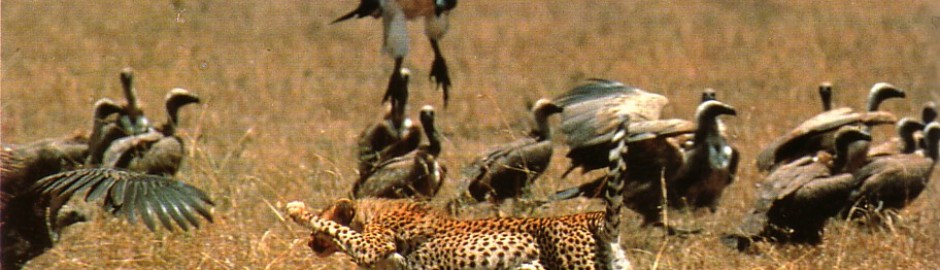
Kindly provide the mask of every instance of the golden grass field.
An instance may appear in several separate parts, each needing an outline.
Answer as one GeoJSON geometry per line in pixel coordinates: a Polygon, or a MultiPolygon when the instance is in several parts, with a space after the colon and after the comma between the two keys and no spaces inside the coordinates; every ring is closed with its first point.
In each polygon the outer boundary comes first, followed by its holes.
{"type": "MultiPolygon", "coordinates": [[[[411,114],[424,103],[438,107],[439,125],[447,139],[442,158],[451,171],[437,202],[455,196],[461,168],[488,147],[520,137],[526,129],[526,102],[563,93],[589,77],[611,78],[670,97],[664,117],[691,118],[702,88],[716,88],[720,99],[738,108],[738,118],[724,118],[743,157],[738,179],[726,192],[717,214],[670,213],[670,222],[706,230],[688,238],[665,237],[661,230],[639,228],[639,216],[626,210],[622,242],[637,269],[940,269],[940,179],[937,172],[924,196],[902,213],[904,218],[894,231],[867,230],[843,221],[830,222],[823,245],[817,247],[760,245],[761,254],[742,254],[722,246],[716,236],[734,229],[753,202],[757,184],[763,179],[752,164],[757,152],[776,137],[821,109],[814,89],[822,80],[834,83],[836,105],[862,108],[868,88],[877,81],[888,81],[908,91],[908,99],[888,101],[883,108],[902,116],[918,115],[923,102],[940,99],[940,4],[918,1],[511,1],[462,1],[452,14],[451,29],[442,43],[455,85],[450,106],[442,110],[439,93],[427,79],[432,56],[420,22],[411,23],[412,49],[405,65],[413,70],[411,114]]],[[[266,202],[301,199],[318,207],[347,194],[356,176],[354,161],[356,135],[382,113],[380,102],[393,62],[380,52],[381,22],[367,18],[329,26],[331,20],[353,9],[359,1],[13,1],[2,3],[2,143],[23,143],[91,128],[92,102],[103,97],[123,100],[117,73],[126,65],[135,68],[138,89],[150,119],[163,122],[162,96],[173,87],[184,87],[202,96],[204,104],[183,109],[181,126],[190,152],[178,177],[209,192],[216,202],[216,222],[190,233],[149,232],[143,225],[130,226],[91,207],[92,221],[68,228],[59,244],[27,265],[33,269],[345,269],[355,267],[344,254],[317,259],[305,245],[307,233],[298,226],[280,221],[266,202]]],[[[552,167],[534,186],[538,197],[589,179],[590,175],[558,178],[567,165],[562,136],[556,136],[557,145],[552,167]]],[[[600,201],[578,200],[546,206],[532,215],[547,216],[602,209],[600,201]]],[[[878,128],[876,142],[893,135],[893,127],[878,128]]]]}

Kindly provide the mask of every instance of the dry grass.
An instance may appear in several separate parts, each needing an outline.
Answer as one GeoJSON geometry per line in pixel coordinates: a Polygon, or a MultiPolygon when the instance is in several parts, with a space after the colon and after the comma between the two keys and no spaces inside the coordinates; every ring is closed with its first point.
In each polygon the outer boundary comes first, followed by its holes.
{"type": "MultiPolygon", "coordinates": [[[[135,67],[145,110],[155,120],[162,121],[161,98],[172,87],[185,87],[204,97],[204,106],[184,109],[182,125],[191,151],[179,178],[210,191],[217,202],[216,222],[193,233],[149,233],[141,226],[121,226],[122,221],[99,214],[90,222],[70,228],[56,247],[29,264],[36,269],[198,268],[227,269],[353,268],[344,255],[316,259],[304,245],[304,232],[280,222],[265,202],[300,198],[317,206],[347,193],[355,176],[353,161],[355,135],[380,114],[379,102],[392,62],[379,52],[380,23],[368,19],[327,26],[327,22],[351,9],[358,1],[173,1],[5,1],[2,8],[2,142],[21,143],[90,127],[91,103],[101,97],[120,98],[118,71],[125,66],[135,67]]],[[[813,90],[820,81],[832,81],[836,88],[835,103],[860,108],[868,88],[876,81],[891,81],[909,92],[908,100],[888,102],[886,110],[911,116],[926,99],[940,100],[940,25],[940,8],[925,1],[870,2],[866,1],[550,1],[462,1],[453,16],[451,31],[441,44],[451,65],[456,87],[451,107],[438,113],[447,140],[443,157],[453,176],[440,197],[453,197],[460,168],[487,147],[517,137],[524,128],[525,102],[562,93],[587,77],[613,78],[671,97],[665,116],[690,118],[700,91],[709,86],[719,90],[719,98],[738,107],[739,117],[726,120],[744,157],[738,181],[730,187],[719,211],[713,215],[671,214],[679,224],[704,228],[707,233],[687,238],[664,238],[659,230],[637,229],[637,221],[627,223],[622,235],[638,268],[689,269],[940,269],[940,215],[933,206],[940,205],[937,177],[920,200],[902,213],[906,218],[895,232],[869,232],[841,222],[832,222],[821,247],[762,247],[763,255],[741,255],[720,245],[715,236],[734,227],[754,200],[754,184],[761,180],[751,162],[762,145],[820,109],[813,90]]],[[[432,56],[416,22],[408,65],[413,71],[413,109],[424,103],[440,105],[439,94],[426,79],[432,56]]],[[[557,179],[567,163],[560,140],[553,166],[534,188],[539,196],[588,179],[584,176],[557,179]]],[[[598,202],[578,201],[555,205],[535,215],[553,215],[598,208],[598,202]]],[[[892,130],[884,127],[875,140],[883,140],[892,130]]]]}

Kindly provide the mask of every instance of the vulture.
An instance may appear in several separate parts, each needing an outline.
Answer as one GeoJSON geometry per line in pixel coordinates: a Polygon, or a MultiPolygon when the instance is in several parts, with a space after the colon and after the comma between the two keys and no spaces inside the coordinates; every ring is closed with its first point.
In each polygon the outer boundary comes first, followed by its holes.
{"type": "Polygon", "coordinates": [[[446,176],[446,169],[439,163],[437,159],[441,152],[441,138],[434,124],[434,109],[430,106],[424,106],[420,112],[420,118],[428,144],[419,146],[416,150],[406,155],[390,159],[378,164],[371,173],[360,178],[355,184],[352,191],[352,197],[357,198],[371,197],[388,198],[400,198],[415,197],[429,199],[437,194],[446,176]]]}
{"type": "Polygon", "coordinates": [[[99,166],[102,164],[104,153],[109,145],[115,140],[126,135],[125,131],[119,127],[117,121],[107,118],[111,115],[124,113],[124,108],[108,98],[99,99],[95,104],[94,118],[93,127],[88,142],[88,148],[89,154],[85,161],[85,165],[90,167],[99,166]]]}
{"type": "MultiPolygon", "coordinates": [[[[694,133],[688,133],[690,134],[685,134],[673,137],[670,142],[681,147],[683,152],[687,152],[693,148],[694,133]]],[[[702,92],[701,99],[701,103],[713,100],[717,100],[717,94],[715,90],[711,88],[707,88],[702,92]]],[[[726,127],[720,119],[716,118],[716,124],[718,132],[722,137],[727,138],[726,127]]]]}
{"type": "Polygon", "coordinates": [[[719,115],[737,115],[736,110],[732,107],[715,100],[708,100],[699,105],[695,115],[697,126],[692,143],[691,149],[684,151],[684,162],[674,177],[667,182],[669,205],[675,207],[707,208],[714,212],[724,189],[731,184],[735,177],[739,160],[739,151],[727,142],[727,137],[723,135],[719,115]]]}
{"type": "Polygon", "coordinates": [[[126,101],[125,105],[118,105],[109,99],[105,98],[100,100],[96,103],[95,121],[89,141],[89,155],[85,162],[86,167],[98,167],[103,165],[104,154],[110,146],[112,142],[121,138],[148,132],[151,128],[149,121],[143,113],[136,91],[133,85],[134,74],[132,68],[124,68],[120,74],[120,78],[126,101]],[[107,117],[114,113],[118,113],[118,118],[113,120],[107,117]]]}
{"type": "Polygon", "coordinates": [[[21,145],[3,145],[2,150],[2,167],[0,167],[0,185],[3,193],[15,196],[23,193],[38,180],[44,177],[61,172],[80,168],[88,154],[88,138],[83,134],[77,133],[61,138],[52,138],[21,145]]]}
{"type": "Polygon", "coordinates": [[[77,133],[61,138],[46,139],[22,145],[4,145],[0,154],[0,219],[0,229],[2,248],[2,269],[19,269],[29,260],[39,255],[46,249],[52,246],[53,238],[63,228],[85,220],[85,216],[75,211],[68,211],[49,216],[50,222],[58,225],[51,228],[47,226],[47,219],[39,196],[30,192],[32,186],[42,178],[62,172],[81,168],[90,156],[95,136],[100,136],[94,132],[99,130],[109,116],[120,112],[124,109],[109,99],[103,99],[95,102],[92,138],[77,133]]]}
{"type": "Polygon", "coordinates": [[[855,218],[861,216],[853,214],[853,212],[860,214],[866,213],[899,210],[907,206],[923,192],[929,182],[933,169],[937,162],[940,143],[940,123],[932,122],[924,130],[927,147],[924,152],[915,153],[910,145],[915,144],[908,133],[903,135],[904,149],[901,153],[876,157],[855,173],[855,178],[861,182],[860,186],[850,193],[848,200],[851,207],[842,212],[846,217],[855,218]],[[854,211],[856,207],[863,211],[854,211]]]}
{"type": "Polygon", "coordinates": [[[595,79],[590,83],[577,87],[557,98],[552,102],[563,108],[561,130],[567,137],[566,144],[571,148],[566,156],[571,160],[571,165],[562,177],[579,167],[585,172],[607,167],[609,162],[605,156],[596,153],[607,153],[614,146],[609,143],[614,129],[619,123],[620,116],[629,116],[631,121],[629,129],[632,137],[627,140],[632,141],[639,140],[633,136],[647,136],[651,134],[667,137],[688,132],[687,128],[695,125],[684,121],[670,121],[644,123],[659,119],[662,109],[669,101],[666,97],[637,88],[626,86],[619,82],[599,79],[595,79]],[[638,123],[643,123],[640,127],[638,123]]]}
{"type": "MultiPolygon", "coordinates": [[[[693,129],[694,135],[691,148],[683,152],[678,147],[664,141],[657,143],[659,149],[671,149],[667,151],[646,152],[637,149],[655,149],[648,146],[659,139],[654,138],[650,139],[637,140],[628,144],[631,150],[627,157],[627,165],[634,169],[626,171],[626,181],[639,189],[623,190],[628,193],[624,195],[625,205],[643,216],[645,225],[663,226],[671,233],[682,232],[663,223],[661,213],[664,200],[661,190],[663,180],[666,184],[668,206],[676,208],[690,207],[697,208],[702,207],[715,208],[723,190],[733,179],[738,157],[737,151],[719,134],[718,117],[722,115],[737,115],[733,107],[715,100],[709,100],[700,104],[696,113],[697,127],[693,129]]],[[[557,192],[551,199],[560,200],[581,196],[597,197],[605,179],[602,177],[576,187],[557,192]]],[[[634,125],[643,123],[630,123],[630,132],[635,132],[634,125]]]]}
{"type": "Polygon", "coordinates": [[[529,189],[533,182],[537,178],[547,169],[553,153],[550,129],[548,119],[553,114],[562,112],[561,107],[557,106],[547,99],[540,99],[534,105],[532,109],[535,124],[531,130],[529,136],[491,149],[476,159],[463,171],[469,184],[465,193],[457,200],[462,200],[462,203],[489,201],[499,203],[506,199],[529,195],[529,189]]]}
{"type": "Polygon", "coordinates": [[[149,174],[169,176],[175,175],[181,165],[185,150],[182,139],[176,135],[176,130],[179,119],[178,114],[179,109],[186,105],[201,102],[197,96],[184,89],[174,88],[166,95],[165,102],[167,113],[167,121],[158,127],[147,132],[115,140],[106,151],[104,155],[104,167],[118,168],[126,168],[130,170],[149,174]],[[126,167],[117,166],[118,159],[129,151],[132,156],[126,167]]]}
{"type": "MultiPolygon", "coordinates": [[[[200,202],[211,204],[201,191],[196,192],[186,185],[174,180],[155,177],[146,177],[129,172],[87,169],[81,169],[91,158],[92,150],[102,144],[109,144],[108,134],[124,136],[123,127],[108,121],[108,117],[115,113],[125,114],[127,106],[120,106],[107,99],[96,101],[92,138],[78,134],[59,139],[47,139],[23,145],[4,145],[2,153],[0,204],[0,231],[2,235],[2,269],[18,269],[31,259],[41,254],[57,241],[59,232],[72,224],[86,220],[85,216],[75,211],[60,211],[62,205],[79,189],[94,187],[98,195],[86,197],[92,199],[104,195],[113,210],[121,209],[125,199],[137,208],[155,213],[162,221],[169,217],[179,222],[181,215],[189,224],[179,224],[185,230],[192,224],[198,226],[191,213],[195,209],[205,216],[209,214],[202,205],[193,205],[200,202]],[[59,187],[37,191],[37,186],[54,185],[59,187]],[[118,133],[94,133],[108,129],[122,131],[118,133]],[[127,187],[123,184],[114,186],[113,182],[134,183],[127,187]],[[160,190],[177,189],[178,193],[168,193],[160,190]],[[93,144],[93,138],[97,138],[97,144],[93,144]]],[[[118,165],[126,167],[131,159],[130,153],[118,157],[118,165]]],[[[144,220],[152,225],[153,218],[148,213],[144,220]]]]}
{"type": "Polygon", "coordinates": [[[778,138],[760,152],[757,158],[757,167],[762,172],[768,172],[780,165],[801,157],[814,155],[818,150],[832,149],[834,138],[833,132],[845,125],[864,125],[865,131],[869,131],[871,126],[883,124],[894,124],[898,119],[891,113],[878,111],[878,108],[883,101],[892,98],[905,98],[905,92],[887,83],[877,83],[871,88],[866,112],[854,112],[849,108],[842,108],[832,109],[819,114],[805,121],[797,127],[786,134],[778,138]]]}
{"type": "Polygon", "coordinates": [[[884,82],[880,82],[875,84],[874,84],[869,92],[866,109],[870,112],[878,111],[881,104],[886,100],[894,98],[906,98],[906,93],[902,90],[898,88],[891,84],[884,82]]]}
{"type": "Polygon", "coordinates": [[[876,146],[871,147],[868,154],[869,158],[894,155],[899,153],[906,154],[912,154],[919,146],[915,134],[923,131],[925,127],[924,123],[911,118],[905,117],[898,121],[896,125],[896,129],[898,136],[876,146]]]}
{"type": "Polygon", "coordinates": [[[406,117],[406,107],[408,96],[407,84],[411,73],[405,68],[401,73],[406,83],[405,91],[395,98],[403,102],[392,103],[385,114],[382,121],[371,125],[361,132],[358,141],[358,168],[360,176],[364,176],[370,174],[376,165],[384,161],[407,154],[415,150],[420,145],[422,130],[421,126],[413,123],[411,119],[406,117]]]}
{"type": "Polygon", "coordinates": [[[835,157],[825,151],[820,151],[814,156],[806,156],[784,164],[769,174],[759,188],[759,194],[754,206],[745,218],[737,233],[723,235],[720,240],[730,247],[744,251],[755,241],[765,241],[781,243],[795,243],[815,245],[821,243],[825,222],[837,214],[857,183],[853,174],[866,160],[868,142],[872,139],[869,134],[857,127],[845,126],[836,131],[835,157]]]}
{"type": "Polygon", "coordinates": [[[84,216],[75,212],[59,213],[64,203],[77,193],[86,191],[85,200],[90,201],[102,198],[105,210],[111,213],[123,216],[134,224],[139,217],[151,231],[155,231],[157,220],[168,230],[174,230],[173,222],[184,231],[200,226],[198,215],[212,222],[212,216],[210,208],[214,204],[203,191],[174,179],[159,176],[149,175],[109,168],[88,168],[62,172],[45,177],[34,184],[29,190],[11,198],[3,198],[10,203],[5,203],[1,213],[3,220],[0,224],[3,234],[2,269],[20,269],[31,259],[44,253],[58,240],[60,231],[73,223],[84,221],[84,216]]]}
{"type": "MultiPolygon", "coordinates": [[[[661,190],[664,179],[668,187],[685,161],[685,154],[680,146],[672,138],[697,131],[695,123],[680,119],[659,119],[661,109],[668,101],[665,97],[635,88],[625,86],[618,82],[602,80],[596,80],[589,84],[578,87],[556,99],[555,103],[563,107],[562,131],[568,136],[567,143],[571,149],[567,156],[571,159],[572,164],[568,172],[580,166],[583,172],[605,167],[605,157],[597,153],[607,153],[613,147],[609,143],[612,131],[611,127],[616,126],[618,117],[627,116],[631,121],[628,129],[630,133],[627,143],[630,150],[626,158],[627,166],[633,169],[627,171],[625,177],[626,185],[631,188],[624,189],[624,204],[644,217],[644,225],[662,226],[670,233],[682,232],[663,223],[661,219],[661,207],[664,201],[661,190]]],[[[606,178],[601,177],[576,187],[560,191],[550,197],[551,201],[568,199],[580,196],[591,197],[599,197],[606,178]]],[[[715,101],[702,103],[704,107],[709,108],[703,115],[719,115],[731,107],[715,101]]]]}
{"type": "Polygon", "coordinates": [[[332,22],[336,23],[353,18],[362,18],[368,16],[383,19],[383,51],[391,56],[394,60],[394,68],[383,101],[390,101],[393,105],[400,102],[399,106],[404,106],[404,101],[397,99],[407,86],[400,73],[404,59],[409,49],[409,40],[407,28],[407,21],[423,17],[425,21],[425,34],[428,38],[434,53],[434,57],[429,78],[435,81],[437,86],[443,89],[443,99],[446,108],[449,97],[449,90],[451,86],[451,80],[446,62],[441,52],[438,42],[448,30],[449,13],[457,6],[457,0],[360,0],[359,6],[354,10],[332,22]]]}
{"type": "Polygon", "coordinates": [[[30,192],[34,184],[44,177],[71,170],[80,168],[88,153],[87,138],[82,134],[75,134],[62,138],[46,139],[22,145],[4,145],[0,154],[0,216],[0,241],[2,249],[0,269],[20,269],[29,260],[41,254],[46,249],[52,246],[53,240],[51,234],[57,234],[60,229],[75,223],[84,221],[85,217],[77,212],[71,211],[60,214],[50,215],[49,221],[60,225],[53,228],[46,227],[47,219],[38,196],[30,192]]]}

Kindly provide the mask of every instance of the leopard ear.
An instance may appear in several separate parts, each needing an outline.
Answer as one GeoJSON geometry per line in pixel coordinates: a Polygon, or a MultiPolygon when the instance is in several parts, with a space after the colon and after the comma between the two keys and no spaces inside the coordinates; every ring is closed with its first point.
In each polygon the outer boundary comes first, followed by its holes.
{"type": "Polygon", "coordinates": [[[336,201],[334,205],[334,221],[344,225],[349,226],[355,216],[356,212],[355,205],[353,201],[349,199],[344,198],[336,201]]]}

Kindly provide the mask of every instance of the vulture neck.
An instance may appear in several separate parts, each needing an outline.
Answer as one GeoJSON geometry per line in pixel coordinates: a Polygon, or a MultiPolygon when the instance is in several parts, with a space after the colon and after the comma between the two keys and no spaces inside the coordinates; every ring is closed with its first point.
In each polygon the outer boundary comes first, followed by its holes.
{"type": "Polygon", "coordinates": [[[934,128],[932,129],[928,129],[925,140],[926,147],[927,147],[926,151],[926,155],[934,161],[934,164],[940,162],[940,129],[934,128]]]}
{"type": "Polygon", "coordinates": [[[166,106],[168,117],[167,122],[163,124],[162,128],[162,132],[167,136],[171,136],[175,134],[175,130],[178,122],[178,114],[179,106],[169,103],[166,106]]]}
{"type": "Polygon", "coordinates": [[[880,104],[882,102],[882,98],[878,96],[874,93],[872,93],[869,97],[867,103],[866,109],[870,112],[874,112],[879,110],[880,104]]]}
{"type": "Polygon", "coordinates": [[[831,90],[828,90],[824,88],[820,88],[819,92],[824,112],[827,111],[831,110],[832,106],[832,102],[831,95],[832,95],[831,90]]]}
{"type": "Polygon", "coordinates": [[[402,97],[403,100],[401,104],[393,103],[391,108],[390,115],[389,114],[393,128],[400,133],[405,129],[405,122],[406,118],[405,114],[406,110],[407,94],[402,97]]]}
{"type": "Polygon", "coordinates": [[[698,126],[695,132],[694,137],[694,141],[695,145],[704,145],[708,142],[721,137],[718,136],[719,130],[719,120],[717,115],[710,113],[704,113],[700,115],[696,119],[698,126]]]}
{"type": "Polygon", "coordinates": [[[127,113],[133,123],[142,113],[138,103],[136,91],[128,81],[123,88],[127,102],[127,113]]]}
{"type": "Polygon", "coordinates": [[[433,119],[422,119],[422,124],[424,127],[424,131],[429,143],[427,146],[428,153],[435,157],[439,155],[441,151],[441,141],[440,136],[434,125],[433,119]]]}
{"type": "Polygon", "coordinates": [[[870,141],[858,140],[852,142],[844,143],[836,145],[836,157],[833,163],[832,174],[844,173],[849,172],[853,172],[865,165],[867,161],[867,154],[870,141]]]}
{"type": "Polygon", "coordinates": [[[548,122],[549,114],[542,112],[536,112],[534,118],[536,126],[531,130],[531,134],[539,141],[551,140],[551,130],[548,122]]]}
{"type": "Polygon", "coordinates": [[[902,129],[899,126],[898,134],[902,144],[901,151],[902,154],[910,154],[915,152],[918,145],[918,143],[913,134],[918,130],[910,130],[902,129]]]}

